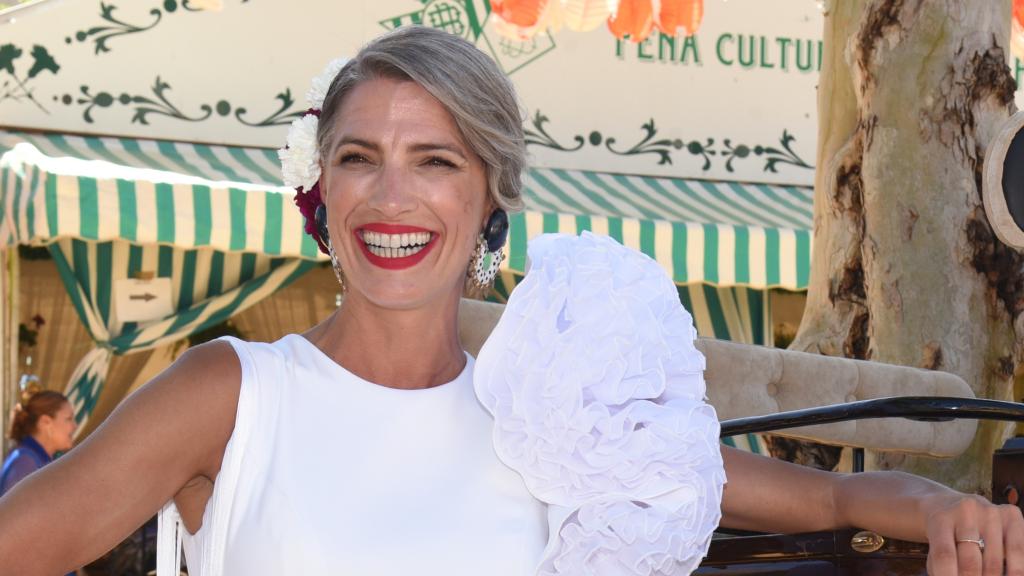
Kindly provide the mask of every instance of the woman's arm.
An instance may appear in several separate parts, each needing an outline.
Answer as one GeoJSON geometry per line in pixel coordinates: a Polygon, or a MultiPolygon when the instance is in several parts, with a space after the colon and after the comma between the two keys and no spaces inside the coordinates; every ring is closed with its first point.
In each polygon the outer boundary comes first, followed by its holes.
{"type": "Polygon", "coordinates": [[[953,576],[957,574],[1002,575],[1005,557],[1006,574],[1024,575],[1024,519],[1016,506],[995,506],[979,496],[963,494],[926,479],[903,473],[885,472],[838,474],[816,470],[723,447],[723,453],[728,481],[723,497],[723,527],[773,532],[801,532],[853,527],[868,529],[893,538],[929,543],[928,570],[934,576],[953,576]],[[956,540],[980,538],[986,542],[984,551],[975,543],[956,540]]]}
{"type": "Polygon", "coordinates": [[[190,481],[198,477],[215,478],[233,427],[240,385],[240,367],[236,356],[228,343],[214,342],[191,349],[174,365],[131,396],[84,443],[14,487],[0,502],[0,565],[5,573],[25,576],[63,574],[99,557],[141,525],[190,481]]]}

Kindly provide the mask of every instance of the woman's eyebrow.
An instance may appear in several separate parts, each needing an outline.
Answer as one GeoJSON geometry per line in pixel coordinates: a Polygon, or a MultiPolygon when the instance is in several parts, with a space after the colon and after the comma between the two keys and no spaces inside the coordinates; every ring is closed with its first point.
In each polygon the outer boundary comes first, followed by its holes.
{"type": "Polygon", "coordinates": [[[337,140],[332,150],[332,154],[344,145],[351,144],[366,148],[375,151],[379,150],[379,146],[371,142],[361,138],[348,136],[343,136],[337,140]]]}
{"type": "Polygon", "coordinates": [[[431,143],[417,143],[410,146],[411,151],[420,153],[440,150],[449,152],[458,156],[463,160],[467,160],[466,155],[460,147],[454,144],[442,143],[431,143]]]}
{"type": "MultiPolygon", "coordinates": [[[[464,160],[467,160],[466,155],[460,146],[452,143],[436,142],[414,143],[409,147],[410,151],[417,153],[436,151],[440,150],[449,152],[459,157],[464,160]]],[[[378,151],[380,146],[362,138],[349,136],[345,136],[338,139],[334,147],[334,151],[343,146],[349,144],[359,146],[374,151],[378,151]]]]}

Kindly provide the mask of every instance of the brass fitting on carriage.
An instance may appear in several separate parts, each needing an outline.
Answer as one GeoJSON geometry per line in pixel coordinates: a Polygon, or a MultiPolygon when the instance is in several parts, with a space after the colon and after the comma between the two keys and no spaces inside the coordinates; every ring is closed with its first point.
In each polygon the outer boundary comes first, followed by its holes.
{"type": "Polygon", "coordinates": [[[1008,439],[1001,448],[995,451],[993,455],[992,480],[992,501],[997,504],[1003,504],[1008,503],[1021,507],[1021,493],[1024,488],[1024,436],[1015,436],[1008,439]]]}

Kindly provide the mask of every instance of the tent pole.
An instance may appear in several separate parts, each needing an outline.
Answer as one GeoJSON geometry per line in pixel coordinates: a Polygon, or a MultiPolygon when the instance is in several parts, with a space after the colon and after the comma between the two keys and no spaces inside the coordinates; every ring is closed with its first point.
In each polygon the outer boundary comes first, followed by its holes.
{"type": "MultiPolygon", "coordinates": [[[[9,327],[8,316],[9,276],[7,263],[11,247],[2,250],[2,267],[0,267],[0,350],[7,352],[7,347],[9,327]]],[[[5,353],[0,353],[0,433],[7,430],[10,411],[10,400],[12,383],[7,373],[8,362],[5,353]]],[[[6,459],[8,446],[6,440],[0,440],[0,456],[6,459]]]]}
{"type": "Polygon", "coordinates": [[[10,246],[2,251],[2,266],[0,266],[0,320],[2,324],[0,348],[0,433],[4,439],[0,443],[0,452],[5,458],[9,447],[5,434],[9,426],[9,420],[18,397],[17,388],[19,313],[20,299],[18,246],[10,246]]]}

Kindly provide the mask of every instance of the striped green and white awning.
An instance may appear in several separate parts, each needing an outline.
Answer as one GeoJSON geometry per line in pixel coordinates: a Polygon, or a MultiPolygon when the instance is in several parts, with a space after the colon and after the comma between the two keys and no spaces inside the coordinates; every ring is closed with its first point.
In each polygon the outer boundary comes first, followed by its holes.
{"type": "Polygon", "coordinates": [[[65,136],[53,134],[0,133],[0,151],[7,150],[0,159],[0,217],[0,239],[9,244],[46,244],[65,238],[98,241],[123,240],[139,244],[155,244],[308,259],[320,258],[315,242],[304,233],[304,220],[292,204],[294,192],[280,185],[271,151],[125,139],[65,136]],[[222,153],[231,166],[217,159],[222,153]]]}
{"type": "MultiPolygon", "coordinates": [[[[302,218],[292,205],[293,191],[282,186],[275,150],[131,139],[9,132],[1,132],[0,141],[0,223],[0,242],[46,244],[61,238],[130,241],[308,259],[321,259],[313,242],[303,232],[302,218]]],[[[527,240],[541,233],[590,231],[606,234],[657,259],[678,285],[700,283],[726,287],[806,289],[810,266],[812,213],[810,188],[635,176],[542,168],[529,170],[525,177],[526,211],[512,216],[505,274],[508,279],[525,271],[527,240]]]]}

